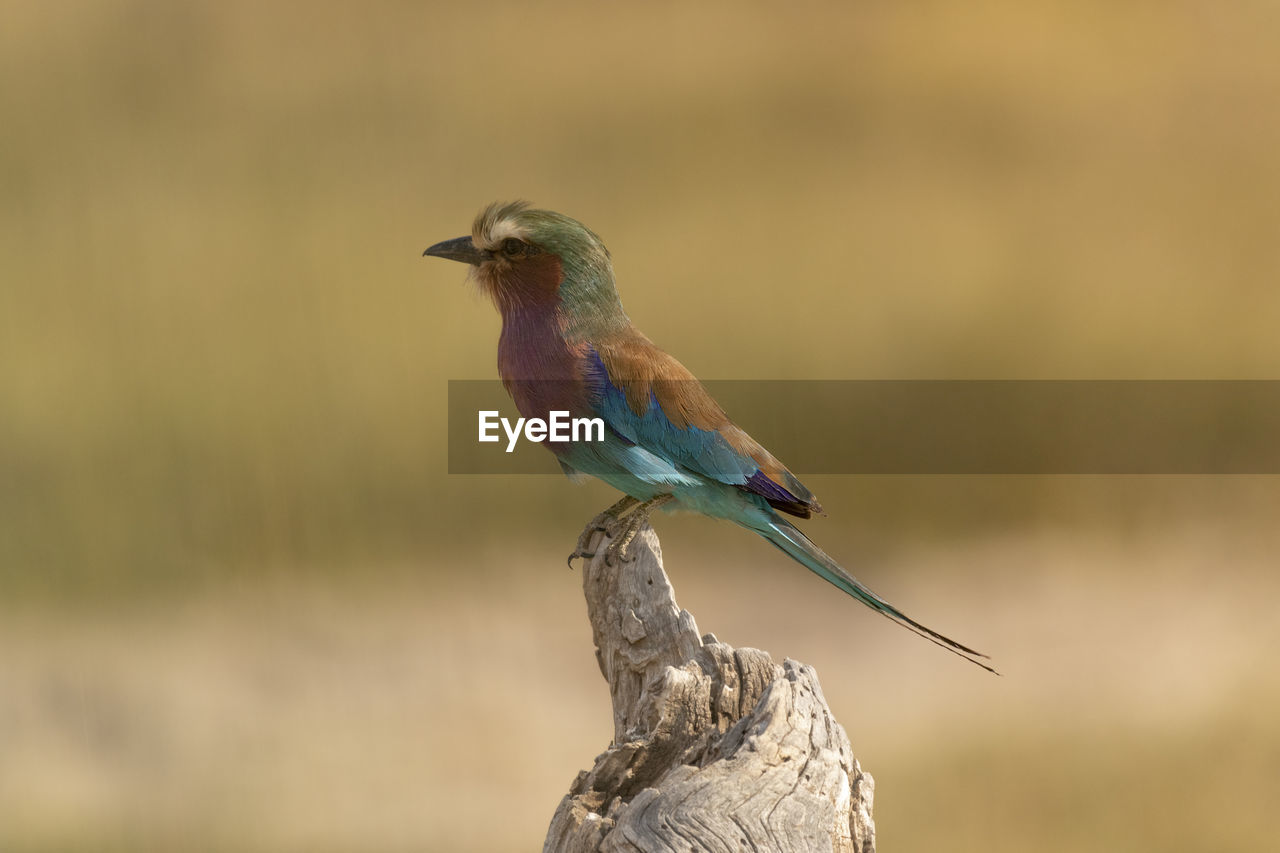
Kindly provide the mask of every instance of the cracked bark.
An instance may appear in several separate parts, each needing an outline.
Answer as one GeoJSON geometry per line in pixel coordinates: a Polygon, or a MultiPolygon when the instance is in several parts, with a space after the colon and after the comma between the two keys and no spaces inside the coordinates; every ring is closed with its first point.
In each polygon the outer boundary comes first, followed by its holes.
{"type": "Polygon", "coordinates": [[[613,696],[614,740],[589,771],[580,772],[552,819],[543,850],[582,853],[589,851],[830,851],[874,853],[873,778],[860,768],[843,729],[830,713],[813,668],[787,659],[780,666],[761,650],[726,646],[710,634],[700,635],[692,615],[678,607],[664,569],[657,535],[647,525],[631,544],[632,560],[610,565],[604,555],[609,534],[598,532],[593,544],[597,555],[583,570],[583,583],[599,666],[613,696]]]}

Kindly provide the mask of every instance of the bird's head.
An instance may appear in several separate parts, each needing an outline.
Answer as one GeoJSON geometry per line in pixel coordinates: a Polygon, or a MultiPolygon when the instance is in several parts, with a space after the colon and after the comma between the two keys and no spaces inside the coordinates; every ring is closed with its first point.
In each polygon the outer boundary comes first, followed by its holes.
{"type": "Polygon", "coordinates": [[[598,236],[579,222],[560,213],[532,208],[524,202],[490,204],[475,218],[471,235],[440,242],[427,249],[424,254],[462,262],[472,266],[472,276],[503,312],[525,305],[554,305],[571,314],[599,316],[621,314],[608,251],[598,236]]]}

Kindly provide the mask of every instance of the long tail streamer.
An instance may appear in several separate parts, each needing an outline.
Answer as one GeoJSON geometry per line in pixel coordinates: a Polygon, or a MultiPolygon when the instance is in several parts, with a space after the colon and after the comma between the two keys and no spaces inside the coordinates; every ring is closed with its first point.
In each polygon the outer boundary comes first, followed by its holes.
{"type": "Polygon", "coordinates": [[[825,580],[886,617],[939,646],[992,673],[999,675],[998,671],[977,659],[989,660],[988,656],[961,644],[911,619],[861,583],[794,526],[776,515],[764,529],[753,528],[779,549],[825,580]]]}

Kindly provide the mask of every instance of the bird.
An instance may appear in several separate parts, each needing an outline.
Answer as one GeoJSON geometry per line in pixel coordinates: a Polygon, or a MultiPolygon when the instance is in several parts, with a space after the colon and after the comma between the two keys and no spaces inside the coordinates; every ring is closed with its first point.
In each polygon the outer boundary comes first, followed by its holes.
{"type": "Polygon", "coordinates": [[[885,617],[974,664],[998,675],[985,655],[917,622],[859,581],[783,516],[805,519],[825,514],[815,495],[774,456],[734,423],[689,370],[638,330],[625,313],[617,291],[610,252],[596,233],[569,216],[520,201],[490,204],[476,216],[469,235],[440,241],[422,254],[468,264],[471,278],[498,308],[502,322],[497,351],[498,372],[521,417],[546,419],[553,410],[604,421],[602,441],[544,441],[569,477],[594,476],[622,492],[624,497],[589,522],[569,559],[595,556],[585,550],[594,531],[616,529],[609,553],[627,559],[630,542],[658,508],[681,509],[732,522],[756,534],[818,576],[885,617]]]}

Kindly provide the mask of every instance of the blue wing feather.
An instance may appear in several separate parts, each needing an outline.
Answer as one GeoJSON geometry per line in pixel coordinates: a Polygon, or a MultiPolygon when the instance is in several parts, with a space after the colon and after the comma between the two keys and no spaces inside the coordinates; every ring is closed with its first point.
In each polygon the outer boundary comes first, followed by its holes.
{"type": "Polygon", "coordinates": [[[650,390],[647,408],[638,415],[632,408],[623,389],[613,382],[598,354],[592,349],[587,366],[587,383],[595,413],[604,420],[608,428],[622,439],[685,470],[757,495],[772,503],[805,505],[808,499],[799,497],[780,484],[770,479],[752,457],[739,451],[717,430],[707,430],[691,425],[682,428],[675,425],[663,410],[655,394],[650,390]]]}

